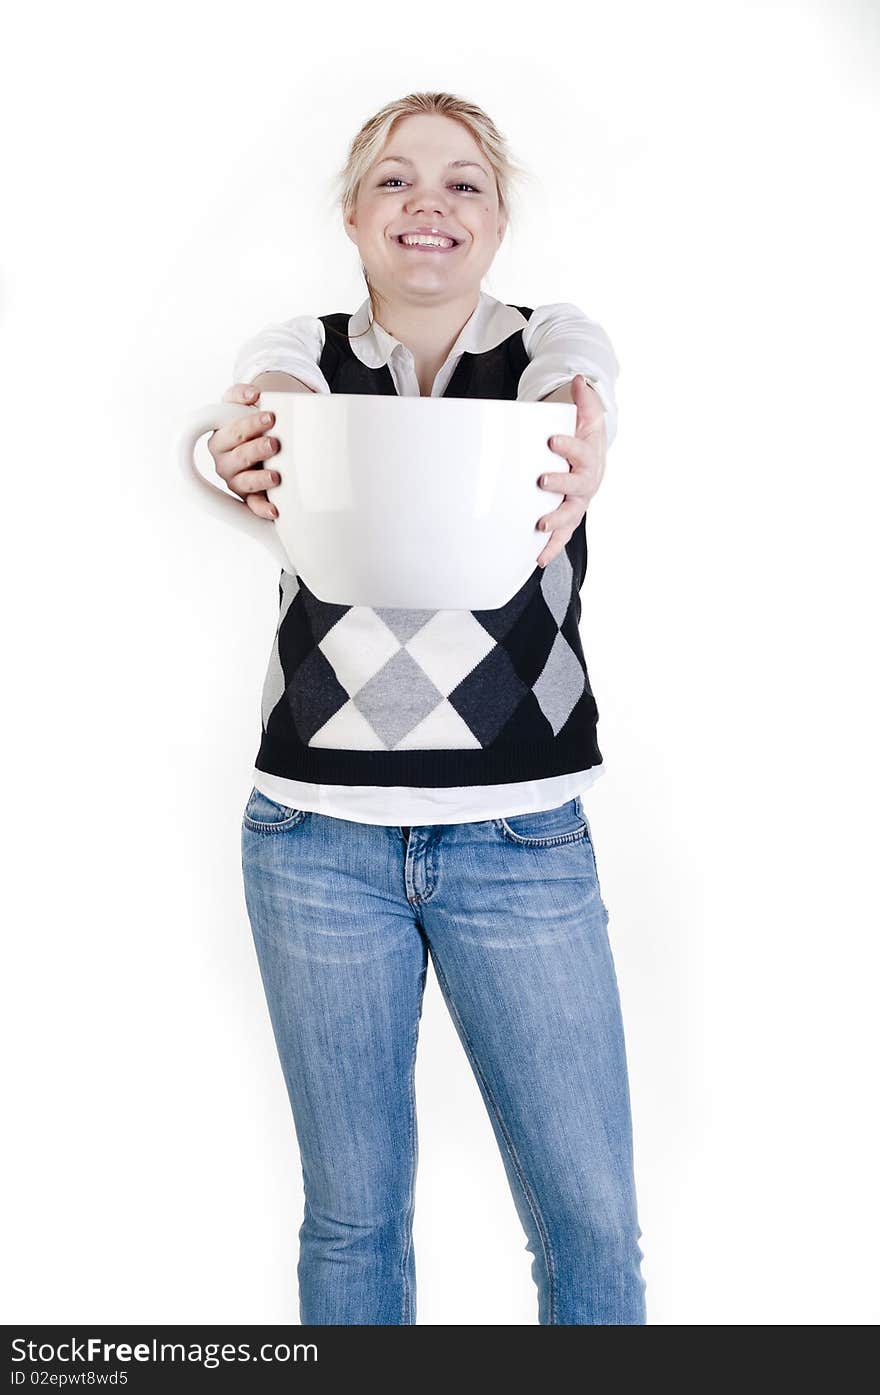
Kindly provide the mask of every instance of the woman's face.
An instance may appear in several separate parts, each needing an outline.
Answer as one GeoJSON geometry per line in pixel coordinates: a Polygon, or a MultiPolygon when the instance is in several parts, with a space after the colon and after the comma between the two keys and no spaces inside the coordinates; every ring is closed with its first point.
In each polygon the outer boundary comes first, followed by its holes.
{"type": "Polygon", "coordinates": [[[386,299],[436,303],[478,290],[502,240],[507,222],[500,213],[495,180],[485,154],[466,128],[450,118],[433,113],[409,116],[399,121],[373,165],[362,179],[353,216],[345,221],[346,232],[356,244],[371,284],[386,299]],[[408,248],[398,241],[400,234],[418,228],[434,228],[456,240],[451,250],[408,248]]]}

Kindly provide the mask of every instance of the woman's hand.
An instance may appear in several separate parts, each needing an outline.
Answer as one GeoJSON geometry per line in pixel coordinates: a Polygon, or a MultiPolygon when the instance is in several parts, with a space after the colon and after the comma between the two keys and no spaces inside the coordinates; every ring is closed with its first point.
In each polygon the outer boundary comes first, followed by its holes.
{"type": "MultiPolygon", "coordinates": [[[[214,431],[208,441],[208,448],[214,460],[217,472],[231,490],[242,498],[253,512],[262,518],[275,519],[279,513],[267,497],[266,490],[280,483],[280,473],[263,466],[262,462],[279,448],[276,439],[263,434],[274,422],[274,414],[270,413],[266,422],[262,413],[249,413],[214,431]]],[[[235,384],[224,393],[222,401],[252,406],[259,400],[260,390],[249,384],[235,384]]]]}
{"type": "Polygon", "coordinates": [[[605,471],[607,443],[604,409],[600,397],[581,375],[577,375],[570,384],[571,399],[577,407],[575,435],[559,435],[549,438],[548,447],[569,461],[570,472],[553,472],[540,475],[539,486],[566,495],[557,508],[537,521],[538,529],[553,530],[553,535],[537,559],[538,565],[545,566],[562,551],[587,511],[588,503],[598,489],[605,471]]]}

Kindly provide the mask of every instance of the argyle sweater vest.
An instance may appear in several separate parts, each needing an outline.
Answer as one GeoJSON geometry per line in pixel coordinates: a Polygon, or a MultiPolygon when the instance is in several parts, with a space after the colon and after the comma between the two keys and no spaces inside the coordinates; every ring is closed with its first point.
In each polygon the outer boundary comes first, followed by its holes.
{"type": "MultiPolygon", "coordinates": [[[[255,765],[264,772],[310,782],[352,785],[446,787],[529,781],[584,769],[602,762],[596,734],[598,712],[589,681],[579,633],[580,595],[588,561],[584,518],[566,546],[545,569],[538,566],[515,595],[499,608],[477,611],[382,608],[329,604],[318,598],[295,573],[282,570],[279,587],[280,613],[262,693],[262,734],[255,765]]],[[[443,396],[516,400],[520,376],[528,362],[520,331],[486,353],[462,353],[443,396]]],[[[326,332],[320,368],[332,392],[397,395],[388,365],[372,370],[356,357],[347,338],[349,314],[320,316],[326,332]]],[[[517,307],[527,320],[532,309],[517,307]]]]}

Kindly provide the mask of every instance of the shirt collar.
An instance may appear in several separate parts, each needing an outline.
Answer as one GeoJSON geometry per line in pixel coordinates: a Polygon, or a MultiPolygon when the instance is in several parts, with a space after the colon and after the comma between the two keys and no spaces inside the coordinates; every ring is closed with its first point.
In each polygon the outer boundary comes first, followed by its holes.
{"type": "MultiPolygon", "coordinates": [[[[463,352],[483,353],[495,347],[526,326],[527,320],[518,310],[481,291],[480,298],[474,311],[464,325],[446,361],[460,357],[463,352]]],[[[401,342],[375,322],[370,326],[371,312],[370,300],[368,296],[349,319],[348,333],[352,336],[351,345],[353,352],[369,368],[378,368],[387,364],[396,348],[402,347],[401,342]]]]}

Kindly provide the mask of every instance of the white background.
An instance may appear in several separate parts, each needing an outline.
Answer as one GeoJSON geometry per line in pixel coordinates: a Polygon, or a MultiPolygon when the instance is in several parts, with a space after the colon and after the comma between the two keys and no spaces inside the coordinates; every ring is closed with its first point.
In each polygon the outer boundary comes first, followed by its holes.
{"type": "MultiPolygon", "coordinates": [[[[485,3],[462,20],[445,7],[242,5],[48,6],[8,20],[2,99],[5,216],[2,285],[5,835],[6,1294],[5,1322],[296,1322],[296,1234],[302,1207],[298,1153],[244,907],[238,830],[259,734],[259,695],[277,616],[276,566],[261,548],[199,515],[171,449],[179,417],[227,388],[237,345],[271,319],[355,309],[365,290],[329,186],[360,123],[390,99],[418,89],[452,90],[485,106],[535,176],[484,288],[518,304],[573,300],[607,329],[620,361],[620,429],[590,519],[583,629],[608,773],[587,796],[627,1023],[649,1321],[654,1324],[873,1324],[878,1318],[876,611],[869,604],[877,526],[878,8],[866,3],[578,3],[531,12],[485,3]]],[[[486,1114],[431,972],[419,1048],[418,1319],[421,1324],[535,1324],[529,1257],[486,1114]]]]}

